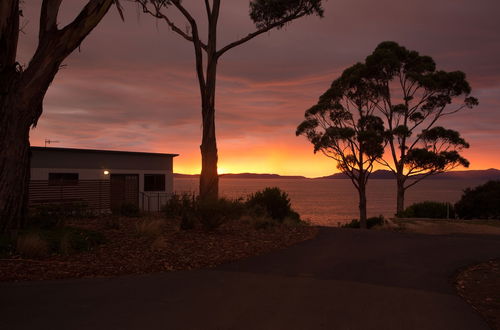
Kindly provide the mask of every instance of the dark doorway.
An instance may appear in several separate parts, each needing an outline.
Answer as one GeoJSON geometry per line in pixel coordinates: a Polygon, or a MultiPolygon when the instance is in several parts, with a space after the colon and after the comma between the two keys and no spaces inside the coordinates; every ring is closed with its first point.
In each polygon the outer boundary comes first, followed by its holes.
{"type": "Polygon", "coordinates": [[[111,208],[113,210],[120,210],[123,204],[132,204],[138,207],[139,197],[139,176],[136,174],[111,174],[110,180],[111,182],[110,196],[111,208]]]}

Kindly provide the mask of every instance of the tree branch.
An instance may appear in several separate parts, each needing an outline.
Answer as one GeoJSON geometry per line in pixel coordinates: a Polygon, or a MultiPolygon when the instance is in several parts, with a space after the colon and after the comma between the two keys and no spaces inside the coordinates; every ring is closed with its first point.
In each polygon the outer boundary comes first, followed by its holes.
{"type": "MultiPolygon", "coordinates": [[[[161,12],[160,8],[155,6],[155,11],[153,12],[147,5],[147,0],[136,0],[142,6],[143,12],[149,14],[154,17],[158,19],[162,19],[166,22],[170,29],[182,37],[187,41],[194,42],[193,36],[188,34],[181,29],[167,16],[161,12]]],[[[201,47],[205,50],[207,50],[207,46],[202,42],[200,40],[201,47]]]]}
{"type": "Polygon", "coordinates": [[[308,10],[303,10],[302,14],[299,10],[278,22],[273,23],[252,33],[250,33],[246,36],[240,39],[229,44],[217,51],[217,57],[219,57],[229,50],[246,42],[256,37],[257,36],[269,31],[276,27],[281,26],[293,20],[297,19],[306,15],[308,10]]]}
{"type": "Polygon", "coordinates": [[[62,0],[44,0],[42,4],[40,19],[39,40],[41,41],[49,33],[57,31],[57,19],[60,7],[62,0]]]}

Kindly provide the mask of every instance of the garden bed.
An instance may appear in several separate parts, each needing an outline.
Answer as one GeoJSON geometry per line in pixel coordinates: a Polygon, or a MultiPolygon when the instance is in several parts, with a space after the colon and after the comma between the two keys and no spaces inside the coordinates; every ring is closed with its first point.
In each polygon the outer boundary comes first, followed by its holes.
{"type": "Polygon", "coordinates": [[[458,293],[481,314],[492,328],[500,330],[500,259],[492,260],[469,267],[461,271],[456,278],[455,283],[458,293]]]}
{"type": "Polygon", "coordinates": [[[54,254],[35,259],[31,259],[12,254],[0,260],[0,281],[18,281],[117,276],[117,275],[150,273],[211,267],[224,263],[286,247],[299,242],[313,238],[317,232],[317,228],[312,226],[291,224],[281,224],[257,230],[254,222],[248,220],[230,221],[212,232],[201,229],[180,230],[177,222],[158,217],[140,218],[115,217],[73,220],[66,224],[76,228],[80,228],[102,234],[105,242],[89,251],[66,255],[54,254]]]}

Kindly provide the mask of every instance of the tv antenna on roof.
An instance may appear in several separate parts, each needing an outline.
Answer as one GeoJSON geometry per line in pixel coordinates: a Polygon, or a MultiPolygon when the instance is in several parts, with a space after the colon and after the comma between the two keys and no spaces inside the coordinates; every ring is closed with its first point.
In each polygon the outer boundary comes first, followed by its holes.
{"type": "Polygon", "coordinates": [[[47,147],[47,144],[55,143],[59,143],[60,141],[53,140],[47,139],[45,139],[45,147],[47,147]]]}

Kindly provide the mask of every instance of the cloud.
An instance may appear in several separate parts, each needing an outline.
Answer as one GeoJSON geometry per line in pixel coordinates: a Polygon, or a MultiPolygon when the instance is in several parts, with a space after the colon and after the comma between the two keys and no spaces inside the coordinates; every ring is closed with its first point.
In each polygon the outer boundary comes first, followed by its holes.
{"type": "MultiPolygon", "coordinates": [[[[392,40],[434,58],[441,69],[466,71],[476,96],[480,97],[480,107],[448,118],[442,124],[461,131],[473,146],[469,152],[473,168],[498,166],[500,160],[496,144],[499,138],[500,74],[500,21],[496,18],[500,5],[497,0],[484,0],[479,4],[466,0],[404,2],[393,0],[339,0],[325,2],[325,18],[308,17],[292,23],[283,29],[265,34],[225,54],[219,61],[217,100],[217,128],[221,164],[230,171],[240,169],[294,174],[325,175],[335,171],[335,165],[323,156],[313,155],[311,145],[303,138],[294,137],[295,129],[302,119],[305,110],[312,105],[344,68],[364,59],[381,41],[392,40]]],[[[70,56],[47,93],[43,117],[31,135],[32,145],[42,145],[45,138],[61,141],[59,146],[167,152],[180,153],[181,157],[176,159],[176,171],[199,171],[199,149],[201,130],[199,90],[195,74],[192,45],[170,31],[166,25],[140,13],[134,4],[125,1],[126,21],[122,22],[114,8],[83,43],[81,49],[70,56]]],[[[225,1],[222,7],[219,44],[223,45],[245,35],[253,29],[253,24],[248,17],[248,1],[225,1]]],[[[37,22],[41,0],[24,2],[25,30],[19,48],[21,62],[27,65],[37,42],[37,22]]],[[[60,26],[66,24],[86,1],[67,0],[62,3],[60,26]]],[[[193,2],[185,2],[197,17],[202,17],[204,8],[193,2]]],[[[180,17],[174,16],[180,27],[185,26],[180,17]]]]}

